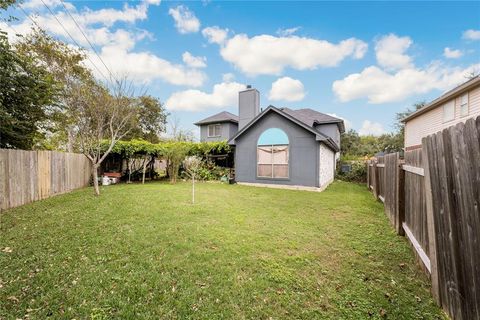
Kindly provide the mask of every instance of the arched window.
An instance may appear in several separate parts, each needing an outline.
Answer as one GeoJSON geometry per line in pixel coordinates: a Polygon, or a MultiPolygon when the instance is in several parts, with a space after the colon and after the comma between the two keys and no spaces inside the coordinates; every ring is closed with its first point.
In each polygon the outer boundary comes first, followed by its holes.
{"type": "Polygon", "coordinates": [[[257,145],[257,176],[263,178],[289,178],[289,170],[288,166],[289,160],[289,142],[288,137],[283,130],[276,128],[271,128],[264,131],[259,138],[257,145]]]}

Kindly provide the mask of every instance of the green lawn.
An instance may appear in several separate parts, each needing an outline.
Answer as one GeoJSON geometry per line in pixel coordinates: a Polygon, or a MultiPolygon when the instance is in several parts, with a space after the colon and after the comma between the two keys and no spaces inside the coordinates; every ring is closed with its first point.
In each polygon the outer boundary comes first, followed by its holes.
{"type": "Polygon", "coordinates": [[[85,189],[31,204],[4,212],[1,217],[0,266],[0,319],[30,318],[95,319],[338,319],[436,319],[445,317],[430,297],[428,280],[415,263],[412,251],[404,238],[395,235],[386,218],[381,203],[375,202],[364,186],[336,181],[323,193],[260,188],[214,183],[197,183],[197,204],[191,205],[190,183],[173,184],[158,183],[110,186],[103,188],[100,198],[93,197],[91,189],[85,189]]]}

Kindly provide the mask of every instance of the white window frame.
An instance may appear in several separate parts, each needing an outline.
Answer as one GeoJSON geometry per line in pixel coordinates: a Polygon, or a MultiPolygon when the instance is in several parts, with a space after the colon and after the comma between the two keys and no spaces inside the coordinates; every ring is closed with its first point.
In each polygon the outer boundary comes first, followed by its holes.
{"type": "Polygon", "coordinates": [[[256,168],[257,174],[257,178],[266,179],[275,179],[282,180],[289,179],[289,168],[290,170],[289,160],[290,152],[288,143],[287,145],[281,144],[283,145],[277,145],[273,144],[271,145],[257,145],[257,164],[256,162],[257,170],[256,168]],[[286,147],[287,151],[287,163],[285,164],[274,164],[273,157],[273,148],[275,147],[286,147]],[[272,152],[271,153],[271,159],[270,163],[261,163],[259,162],[258,149],[261,147],[271,147],[272,152]],[[274,177],[274,166],[277,165],[286,165],[287,167],[287,176],[285,177],[274,177]],[[271,176],[263,176],[259,175],[258,170],[258,166],[261,165],[271,165],[271,176]]]}
{"type": "Polygon", "coordinates": [[[452,121],[455,119],[455,105],[454,100],[451,100],[443,105],[443,121],[444,123],[452,121]],[[451,108],[450,107],[452,108],[451,115],[450,117],[447,117],[447,108],[451,108]]]}
{"type": "Polygon", "coordinates": [[[460,105],[460,116],[463,117],[470,115],[469,114],[469,96],[468,92],[459,97],[460,105]]]}
{"type": "Polygon", "coordinates": [[[207,135],[209,138],[212,137],[220,137],[221,135],[221,124],[211,124],[207,126],[207,135]],[[210,130],[212,128],[213,134],[212,136],[210,130]],[[217,131],[218,128],[218,133],[217,131]]]}

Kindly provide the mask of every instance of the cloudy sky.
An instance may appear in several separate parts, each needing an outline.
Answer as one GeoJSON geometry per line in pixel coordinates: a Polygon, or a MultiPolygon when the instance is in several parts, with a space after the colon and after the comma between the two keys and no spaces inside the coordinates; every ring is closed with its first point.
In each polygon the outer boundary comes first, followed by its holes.
{"type": "Polygon", "coordinates": [[[90,58],[87,62],[99,79],[127,76],[150,94],[159,98],[184,129],[196,130],[192,123],[222,110],[237,113],[237,92],[249,83],[261,92],[261,107],[272,106],[298,108],[308,107],[344,118],[347,125],[363,134],[379,134],[392,131],[395,114],[422,100],[429,101],[465,80],[467,73],[480,71],[480,2],[285,2],[243,2],[223,1],[179,2],[154,0],[136,1],[95,1],[25,0],[21,6],[25,13],[18,7],[8,11],[19,19],[11,23],[0,22],[0,28],[10,33],[15,42],[14,33],[27,33],[34,21],[41,27],[62,40],[87,48],[90,58]],[[104,61],[105,67],[92,47],[104,61]]]}

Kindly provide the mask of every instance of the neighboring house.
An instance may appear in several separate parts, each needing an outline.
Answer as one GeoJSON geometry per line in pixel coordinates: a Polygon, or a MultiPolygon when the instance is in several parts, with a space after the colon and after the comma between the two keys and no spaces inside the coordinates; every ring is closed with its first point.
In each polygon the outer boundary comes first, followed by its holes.
{"type": "Polygon", "coordinates": [[[421,142],[422,138],[431,134],[435,133],[460,122],[464,122],[468,119],[480,115],[480,77],[477,76],[460,85],[444,94],[402,120],[405,124],[405,147],[407,151],[421,147],[421,142]]]}
{"type": "MultiPolygon", "coordinates": [[[[340,149],[340,136],[345,130],[343,120],[309,109],[294,110],[287,108],[278,108],[270,106],[260,112],[259,91],[248,86],[246,90],[239,92],[239,106],[238,129],[233,135],[229,130],[229,142],[234,148],[235,178],[236,182],[263,184],[268,184],[324,188],[333,181],[337,155],[340,149]]],[[[221,125],[235,121],[235,116],[229,113],[220,113],[196,123],[203,133],[214,129],[204,129],[210,125],[221,125]]],[[[201,141],[208,141],[208,134],[201,133],[201,141]]],[[[220,128],[218,132],[224,132],[220,128]]]]}

